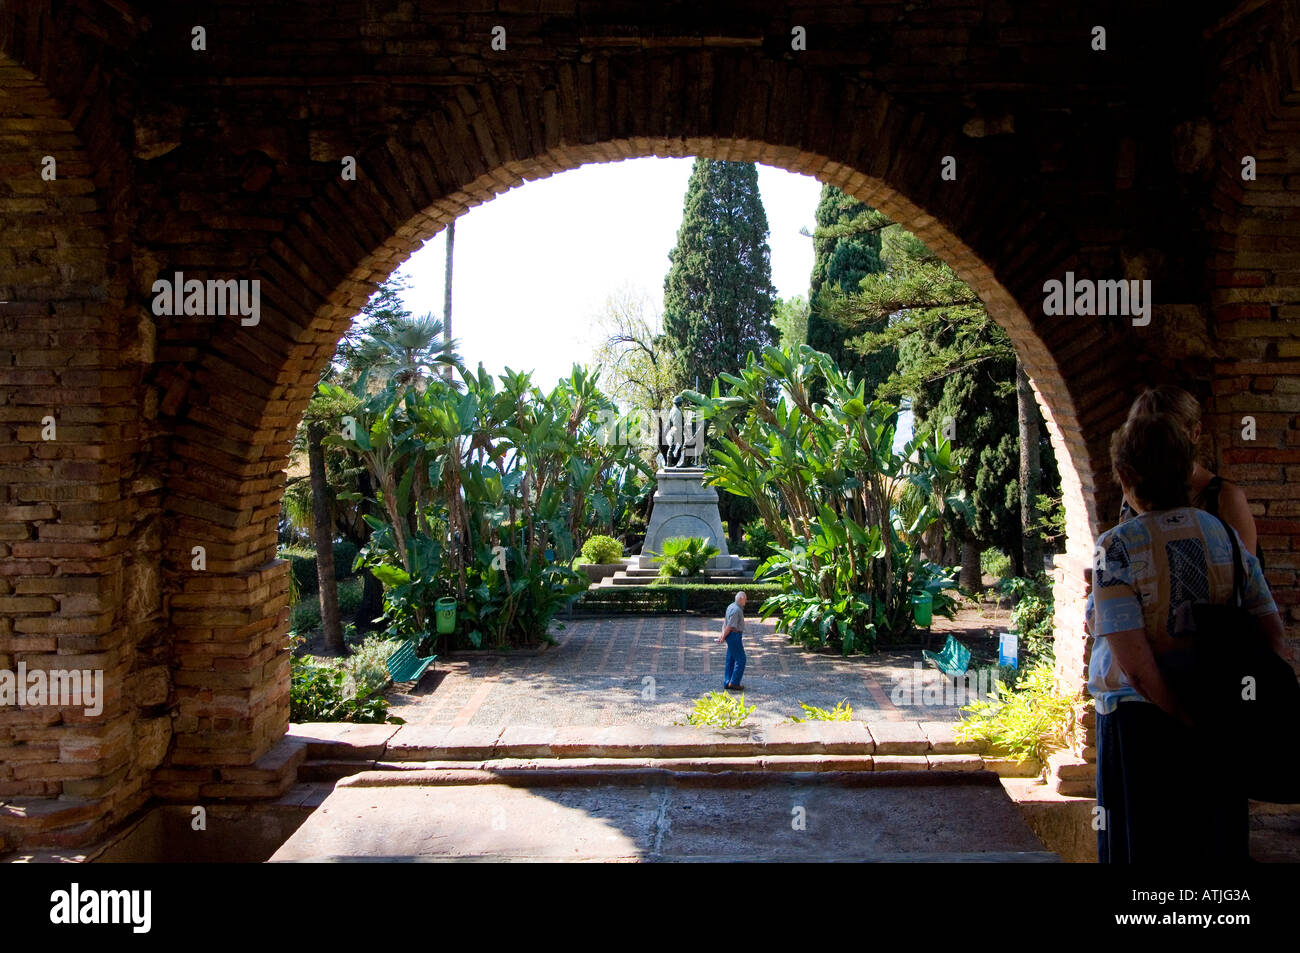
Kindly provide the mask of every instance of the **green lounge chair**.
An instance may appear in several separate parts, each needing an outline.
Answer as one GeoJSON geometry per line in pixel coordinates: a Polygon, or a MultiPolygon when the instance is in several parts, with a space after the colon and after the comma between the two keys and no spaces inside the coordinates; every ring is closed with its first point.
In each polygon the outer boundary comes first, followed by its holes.
{"type": "Polygon", "coordinates": [[[437,655],[421,658],[416,655],[414,640],[405,640],[400,647],[389,656],[386,663],[389,674],[394,682],[409,682],[418,681],[430,664],[437,659],[437,655]]]}
{"type": "Polygon", "coordinates": [[[933,664],[946,675],[952,677],[960,677],[966,673],[971,655],[970,650],[951,635],[949,635],[942,650],[938,653],[922,650],[923,657],[933,664]]]}

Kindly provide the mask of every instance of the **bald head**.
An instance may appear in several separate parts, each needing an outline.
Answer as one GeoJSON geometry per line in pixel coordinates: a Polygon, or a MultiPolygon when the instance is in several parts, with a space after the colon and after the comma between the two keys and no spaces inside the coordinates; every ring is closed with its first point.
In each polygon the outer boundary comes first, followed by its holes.
{"type": "Polygon", "coordinates": [[[745,591],[737,591],[735,598],[735,602],[743,608],[745,606],[747,597],[745,591]]]}

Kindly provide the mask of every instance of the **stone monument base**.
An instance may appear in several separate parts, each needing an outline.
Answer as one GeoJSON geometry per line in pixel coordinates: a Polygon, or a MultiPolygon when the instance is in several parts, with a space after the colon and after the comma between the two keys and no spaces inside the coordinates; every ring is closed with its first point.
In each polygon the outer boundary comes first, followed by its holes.
{"type": "Polygon", "coordinates": [[[715,488],[703,484],[704,468],[667,468],[656,472],[656,489],[653,500],[650,520],[642,551],[636,562],[642,569],[657,566],[662,562],[655,554],[661,553],[664,540],[676,537],[701,537],[718,548],[719,554],[709,561],[708,569],[739,569],[741,564],[738,558],[730,555],[718,508],[718,494],[715,488]]]}

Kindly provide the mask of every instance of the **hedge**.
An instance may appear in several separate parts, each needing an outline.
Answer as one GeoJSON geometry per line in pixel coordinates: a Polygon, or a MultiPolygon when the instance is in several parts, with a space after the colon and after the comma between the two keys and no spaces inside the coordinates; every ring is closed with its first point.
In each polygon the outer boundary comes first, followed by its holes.
{"type": "MultiPolygon", "coordinates": [[[[318,591],[318,578],[315,552],[302,550],[283,550],[280,557],[288,559],[300,593],[313,593],[318,591]]],[[[350,578],[354,575],[352,566],[359,549],[352,542],[342,541],[333,544],[335,571],[335,578],[339,580],[350,578]]]]}
{"type": "Polygon", "coordinates": [[[784,587],[773,584],[758,584],[741,580],[734,583],[669,584],[649,586],[614,586],[587,590],[573,606],[573,614],[667,614],[676,613],[721,614],[733,600],[736,592],[742,590],[747,593],[750,615],[756,615],[758,609],[766,599],[781,593],[784,587]]]}

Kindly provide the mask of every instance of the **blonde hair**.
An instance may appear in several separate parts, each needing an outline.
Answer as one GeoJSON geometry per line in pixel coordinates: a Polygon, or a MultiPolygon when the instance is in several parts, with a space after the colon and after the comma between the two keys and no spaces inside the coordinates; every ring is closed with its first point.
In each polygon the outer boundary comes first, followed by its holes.
{"type": "Polygon", "coordinates": [[[1167,417],[1181,428],[1189,439],[1193,439],[1202,421],[1202,414],[1200,404],[1190,393],[1176,386],[1166,385],[1156,388],[1147,388],[1132,404],[1127,419],[1131,421],[1140,416],[1160,416],[1167,417]]]}

